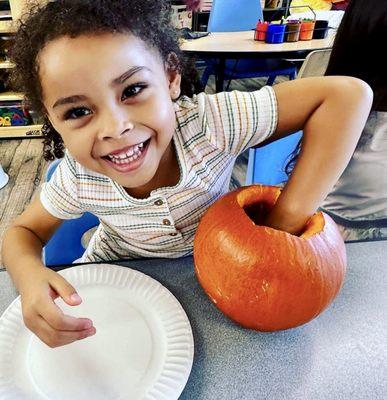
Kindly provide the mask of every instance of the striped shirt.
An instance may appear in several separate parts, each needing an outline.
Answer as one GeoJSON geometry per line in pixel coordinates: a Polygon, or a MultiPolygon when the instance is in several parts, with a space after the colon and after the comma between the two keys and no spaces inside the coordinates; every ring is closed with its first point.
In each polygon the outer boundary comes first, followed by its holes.
{"type": "Polygon", "coordinates": [[[235,91],[210,95],[202,93],[192,98],[183,97],[174,104],[177,122],[173,140],[180,169],[180,180],[175,187],[163,187],[153,190],[147,199],[139,199],[131,197],[124,188],[105,176],[87,169],[74,160],[68,152],[58,166],[49,182],[43,184],[40,200],[49,213],[61,219],[77,218],[87,211],[99,217],[100,223],[81,260],[90,262],[125,258],[160,257],[176,258],[192,254],[194,235],[201,217],[207,208],[217,199],[228,191],[233,166],[237,156],[249,147],[256,145],[266,139],[275,131],[277,123],[277,108],[275,95],[272,87],[265,87],[258,91],[248,93],[235,91]]]}

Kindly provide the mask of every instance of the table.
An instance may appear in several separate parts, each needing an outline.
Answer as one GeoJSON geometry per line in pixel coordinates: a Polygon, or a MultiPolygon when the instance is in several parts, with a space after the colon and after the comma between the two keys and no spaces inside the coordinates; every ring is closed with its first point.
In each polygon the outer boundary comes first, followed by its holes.
{"type": "Polygon", "coordinates": [[[206,36],[199,39],[187,40],[182,41],[180,47],[185,53],[203,58],[215,58],[219,59],[216,77],[216,92],[223,91],[224,71],[225,63],[226,59],[245,58],[304,58],[310,51],[331,48],[334,40],[334,33],[329,34],[326,39],[315,39],[307,41],[289,42],[285,42],[281,44],[269,44],[259,41],[254,41],[254,31],[243,31],[239,32],[214,32],[206,36]]]}
{"type": "MultiPolygon", "coordinates": [[[[157,279],[173,293],[183,306],[191,323],[195,342],[195,353],[193,367],[189,379],[180,399],[185,400],[336,400],[381,400],[387,397],[387,351],[386,347],[387,327],[387,300],[386,291],[387,241],[347,244],[348,269],[344,285],[339,295],[330,307],[316,319],[303,326],[286,331],[271,333],[261,333],[241,328],[218,311],[203,292],[194,275],[192,257],[175,260],[150,260],[119,263],[141,271],[157,279]]],[[[0,309],[1,313],[17,295],[6,272],[0,272],[0,309]]]]}

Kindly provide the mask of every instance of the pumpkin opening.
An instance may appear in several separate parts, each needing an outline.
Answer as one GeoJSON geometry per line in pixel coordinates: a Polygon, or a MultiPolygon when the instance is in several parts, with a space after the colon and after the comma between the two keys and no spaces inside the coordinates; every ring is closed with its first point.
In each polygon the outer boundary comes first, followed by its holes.
{"type": "Polygon", "coordinates": [[[249,218],[253,221],[255,225],[264,225],[264,221],[266,217],[270,211],[273,207],[273,205],[266,202],[258,202],[260,203],[251,204],[244,206],[243,209],[249,218]]]}
{"type": "MultiPolygon", "coordinates": [[[[253,221],[255,225],[260,226],[265,226],[264,222],[266,217],[273,207],[274,205],[270,203],[266,202],[256,202],[258,203],[246,205],[247,206],[242,207],[249,219],[253,221]]],[[[321,213],[310,218],[307,222],[298,236],[306,239],[322,231],[324,227],[324,221],[321,213]]]]}
{"type": "MultiPolygon", "coordinates": [[[[281,192],[281,188],[273,186],[252,185],[242,188],[237,194],[236,199],[239,205],[254,224],[260,226],[264,226],[265,218],[274,206],[281,192]]],[[[307,222],[298,237],[305,239],[309,238],[323,231],[325,225],[324,218],[321,212],[316,212],[307,222]]]]}

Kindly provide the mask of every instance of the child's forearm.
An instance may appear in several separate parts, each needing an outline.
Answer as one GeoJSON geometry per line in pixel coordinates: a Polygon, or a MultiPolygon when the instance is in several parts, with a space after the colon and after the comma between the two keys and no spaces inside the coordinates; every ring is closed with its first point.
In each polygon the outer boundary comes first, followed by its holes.
{"type": "Polygon", "coordinates": [[[20,226],[13,226],[6,231],[3,242],[2,251],[2,257],[4,265],[11,277],[19,293],[24,283],[28,282],[28,278],[31,274],[44,267],[41,256],[42,252],[43,244],[36,234],[24,227],[20,226]]]}
{"type": "Polygon", "coordinates": [[[296,234],[300,233],[308,218],[315,212],[343,172],[353,153],[368,116],[372,102],[372,93],[368,87],[359,80],[351,79],[345,79],[339,85],[327,86],[317,107],[311,112],[304,126],[302,149],[293,172],[267,222],[270,226],[296,234]]]}

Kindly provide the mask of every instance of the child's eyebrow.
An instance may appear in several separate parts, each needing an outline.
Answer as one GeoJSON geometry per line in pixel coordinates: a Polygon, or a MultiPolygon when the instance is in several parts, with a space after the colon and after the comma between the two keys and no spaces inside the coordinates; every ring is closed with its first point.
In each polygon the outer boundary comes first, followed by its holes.
{"type": "MultiPolygon", "coordinates": [[[[136,66],[131,68],[118,77],[113,80],[113,84],[116,85],[122,84],[124,82],[133,75],[138,72],[142,70],[146,70],[151,71],[148,67],[144,66],[136,66]]],[[[64,97],[66,98],[61,98],[56,101],[53,106],[53,109],[59,106],[76,103],[79,102],[84,101],[86,100],[86,96],[82,95],[73,95],[75,96],[64,97]]]]}
{"type": "Polygon", "coordinates": [[[86,100],[86,96],[80,95],[73,95],[75,96],[64,97],[66,98],[61,98],[56,101],[53,106],[53,109],[59,106],[75,103],[86,100]]]}
{"type": "Polygon", "coordinates": [[[151,71],[148,67],[144,66],[134,66],[117,78],[113,80],[113,84],[118,85],[116,84],[121,84],[133,75],[138,72],[145,69],[146,70],[151,71]]]}

